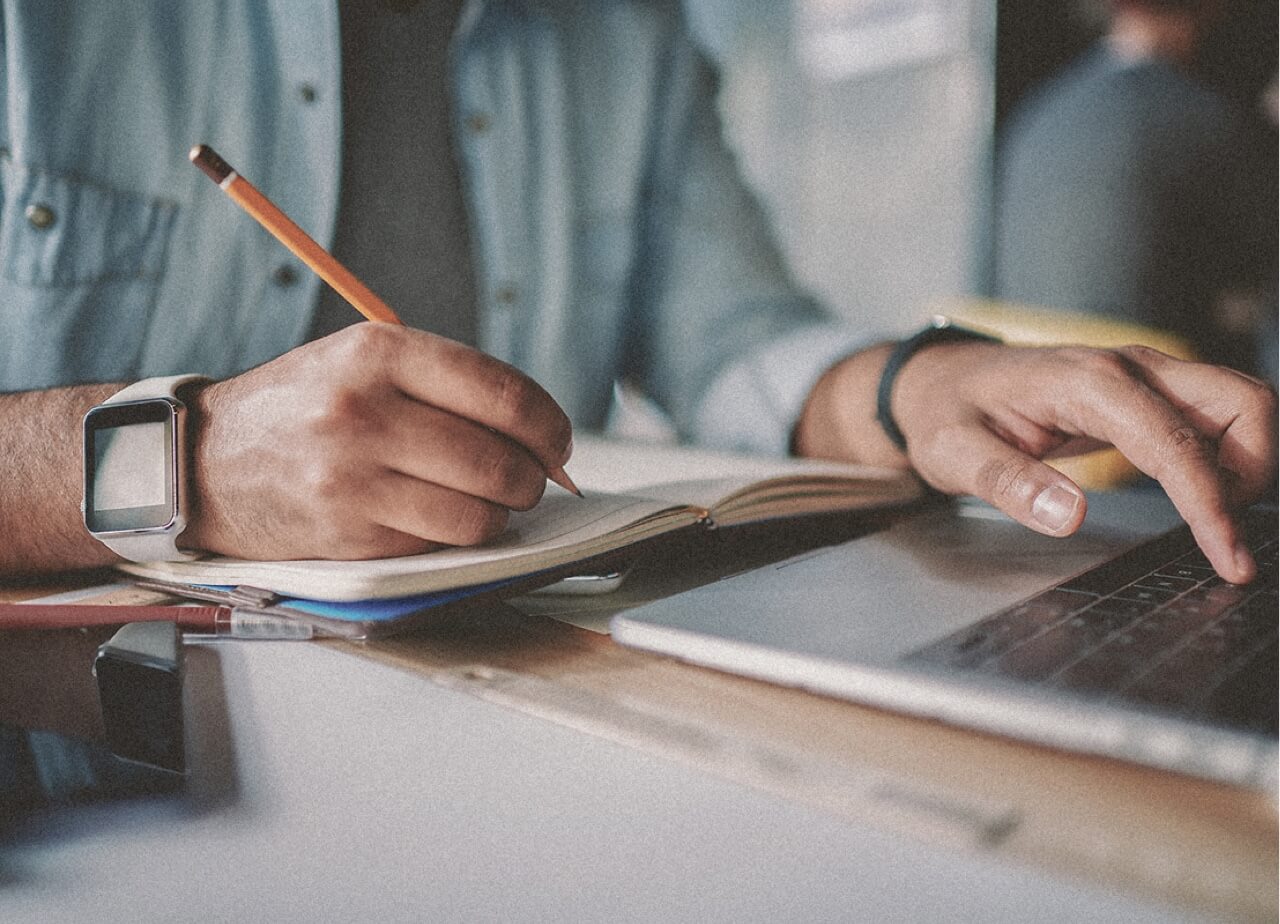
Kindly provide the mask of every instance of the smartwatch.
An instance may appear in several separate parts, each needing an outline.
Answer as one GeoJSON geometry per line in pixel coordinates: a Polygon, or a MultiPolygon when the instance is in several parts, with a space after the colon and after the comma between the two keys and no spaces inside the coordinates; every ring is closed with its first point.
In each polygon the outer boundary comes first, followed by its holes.
{"type": "Polygon", "coordinates": [[[85,414],[83,425],[83,461],[84,482],[82,510],[88,532],[123,558],[136,561],[174,561],[196,559],[198,553],[179,550],[175,542],[186,526],[189,509],[186,407],[176,396],[180,387],[207,378],[196,374],[142,380],[125,388],[85,414]]]}

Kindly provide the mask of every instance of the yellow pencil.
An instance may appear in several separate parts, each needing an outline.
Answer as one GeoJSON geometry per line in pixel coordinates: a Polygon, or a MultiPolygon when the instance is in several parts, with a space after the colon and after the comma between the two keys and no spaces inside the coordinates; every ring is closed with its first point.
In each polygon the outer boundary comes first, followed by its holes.
{"type": "Polygon", "coordinates": [[[212,179],[230,197],[369,320],[394,324],[404,324],[393,310],[286,215],[271,201],[208,146],[202,144],[192,148],[189,156],[192,162],[212,179]]]}
{"type": "MultiPolygon", "coordinates": [[[[234,201],[370,321],[404,325],[393,310],[334,257],[322,247],[252,184],[240,175],[208,145],[198,144],[189,153],[190,161],[206,174],[234,201]]],[[[562,467],[551,467],[546,474],[553,482],[581,497],[582,493],[574,484],[562,467]]]]}

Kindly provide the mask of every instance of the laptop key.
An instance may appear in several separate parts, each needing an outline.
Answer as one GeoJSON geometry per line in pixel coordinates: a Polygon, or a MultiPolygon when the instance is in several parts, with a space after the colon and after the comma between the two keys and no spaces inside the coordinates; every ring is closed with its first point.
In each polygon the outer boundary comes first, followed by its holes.
{"type": "Polygon", "coordinates": [[[1152,608],[1150,604],[1139,601],[1126,600],[1115,597],[1108,597],[1101,600],[1089,608],[1088,612],[1098,614],[1104,613],[1133,618],[1150,613],[1152,608]]]}
{"type": "Polygon", "coordinates": [[[1144,650],[1152,652],[1172,650],[1183,642],[1190,627],[1187,621],[1176,614],[1170,616],[1162,611],[1147,616],[1131,625],[1127,631],[1143,639],[1144,650]]]}
{"type": "Polygon", "coordinates": [[[1160,608],[1160,612],[1185,618],[1189,627],[1198,624],[1202,626],[1213,622],[1227,612],[1239,606],[1242,597],[1232,594],[1214,594],[1198,588],[1195,593],[1185,595],[1160,608]]]}
{"type": "Polygon", "coordinates": [[[981,669],[987,672],[1026,681],[1038,681],[1045,680],[1067,664],[1077,659],[1081,650],[1069,634],[1053,630],[1034,637],[1001,656],[983,665],[981,669]]]}
{"type": "Polygon", "coordinates": [[[1179,564],[1189,565],[1210,570],[1214,570],[1212,565],[1201,551],[1197,550],[1188,553],[1184,555],[1177,560],[1179,564]]]}
{"type": "Polygon", "coordinates": [[[1277,657],[1276,645],[1263,646],[1234,670],[1206,699],[1203,709],[1208,716],[1224,723],[1248,730],[1275,735],[1277,731],[1277,701],[1275,696],[1257,696],[1259,690],[1276,691],[1278,682],[1277,657]]]}
{"type": "Polygon", "coordinates": [[[1079,644],[1097,644],[1119,631],[1128,628],[1135,622],[1136,614],[1114,613],[1091,608],[1073,616],[1061,623],[1057,630],[1076,638],[1079,644]]]}
{"type": "Polygon", "coordinates": [[[1117,698],[1131,700],[1161,711],[1181,715],[1193,714],[1195,705],[1203,696],[1203,688],[1196,685],[1195,680],[1202,667],[1198,653],[1190,649],[1175,651],[1172,656],[1149,664],[1138,676],[1119,688],[1117,698]]]}
{"type": "Polygon", "coordinates": [[[1022,606],[1033,606],[1037,608],[1051,609],[1063,616],[1079,611],[1097,602],[1097,596],[1086,592],[1080,592],[1062,588],[1057,588],[1041,593],[1022,606]]]}
{"type": "Polygon", "coordinates": [[[1137,587],[1169,591],[1179,595],[1195,587],[1198,581],[1190,578],[1168,575],[1155,574],[1146,576],[1134,582],[1132,586],[1137,587]]]}
{"type": "Polygon", "coordinates": [[[1179,577],[1198,583],[1213,577],[1217,574],[1212,568],[1184,564],[1172,563],[1160,568],[1154,573],[1159,576],[1179,577]]]}
{"type": "Polygon", "coordinates": [[[971,628],[958,636],[949,637],[934,645],[920,651],[914,657],[919,660],[943,664],[949,667],[961,669],[974,667],[991,657],[996,652],[1006,650],[1010,644],[998,631],[994,632],[980,624],[971,628]]]}
{"type": "Polygon", "coordinates": [[[1116,591],[1115,596],[1120,599],[1130,600],[1142,603],[1159,604],[1168,602],[1178,595],[1174,591],[1131,584],[1116,591]]]}
{"type": "Polygon", "coordinates": [[[1141,670],[1139,636],[1127,632],[1116,635],[1104,645],[1084,658],[1067,667],[1053,678],[1052,684],[1083,692],[1107,693],[1141,670]]]}
{"type": "Polygon", "coordinates": [[[1090,593],[1106,596],[1150,573],[1153,567],[1168,561],[1187,548],[1187,538],[1173,532],[1132,549],[1118,557],[1072,578],[1060,585],[1061,589],[1090,593]]]}
{"type": "Polygon", "coordinates": [[[944,638],[916,652],[912,660],[943,664],[955,668],[973,668],[1008,651],[1023,641],[1056,624],[1073,611],[1073,606],[1064,604],[1043,604],[1031,600],[944,638]]]}
{"type": "Polygon", "coordinates": [[[1214,673],[1222,672],[1240,653],[1239,649],[1233,647],[1229,636],[1222,625],[1215,623],[1207,627],[1184,643],[1185,648],[1199,653],[1206,663],[1214,667],[1214,673]]]}
{"type": "Polygon", "coordinates": [[[1271,621],[1273,625],[1280,619],[1280,603],[1275,592],[1263,591],[1256,593],[1250,597],[1239,607],[1239,611],[1252,620],[1262,622],[1271,621]]]}

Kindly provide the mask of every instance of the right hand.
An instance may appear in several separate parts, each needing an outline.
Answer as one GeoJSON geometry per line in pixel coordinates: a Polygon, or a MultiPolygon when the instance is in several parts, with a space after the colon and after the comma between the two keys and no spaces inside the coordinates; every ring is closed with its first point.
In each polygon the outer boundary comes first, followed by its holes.
{"type": "Polygon", "coordinates": [[[540,385],[514,368],[464,345],[421,331],[385,324],[361,323],[294,350],[242,375],[203,387],[191,401],[196,422],[192,476],[195,509],[180,544],[217,553],[255,559],[356,559],[413,554],[444,544],[471,545],[493,538],[504,528],[510,510],[528,510],[542,498],[548,468],[565,464],[572,449],[571,422],[540,385]]]}

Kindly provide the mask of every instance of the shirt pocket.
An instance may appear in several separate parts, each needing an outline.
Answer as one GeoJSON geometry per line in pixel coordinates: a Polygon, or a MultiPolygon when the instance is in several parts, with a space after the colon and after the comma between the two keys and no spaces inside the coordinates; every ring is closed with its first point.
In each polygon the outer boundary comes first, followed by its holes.
{"type": "Polygon", "coordinates": [[[91,381],[118,380],[136,377],[138,356],[146,339],[177,211],[177,203],[111,188],[88,180],[29,167],[5,158],[0,167],[0,389],[15,390],[91,381]]]}
{"type": "Polygon", "coordinates": [[[0,215],[0,271],[7,280],[30,286],[76,286],[109,279],[158,279],[163,267],[165,247],[176,208],[173,202],[118,191],[88,182],[5,161],[0,173],[3,184],[3,204],[0,215]]]}

